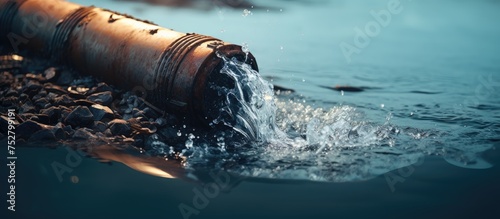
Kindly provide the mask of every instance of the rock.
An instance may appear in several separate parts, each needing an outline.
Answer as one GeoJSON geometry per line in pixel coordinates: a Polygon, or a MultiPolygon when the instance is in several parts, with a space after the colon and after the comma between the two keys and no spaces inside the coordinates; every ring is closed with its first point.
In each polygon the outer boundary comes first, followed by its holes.
{"type": "Polygon", "coordinates": [[[29,96],[33,96],[39,93],[39,92],[42,88],[42,87],[38,81],[31,80],[25,85],[24,89],[25,88],[23,92],[28,94],[29,96]]]}
{"type": "Polygon", "coordinates": [[[8,97],[2,98],[2,106],[9,108],[10,108],[17,105],[18,99],[18,98],[14,96],[12,96],[8,97]]]}
{"type": "Polygon", "coordinates": [[[75,104],[74,99],[65,94],[55,98],[53,102],[54,102],[54,105],[59,106],[57,105],[70,106],[74,106],[75,104]]]}
{"type": "Polygon", "coordinates": [[[141,121],[140,118],[132,118],[127,121],[129,122],[131,127],[136,133],[145,134],[152,134],[156,132],[157,130],[156,126],[155,126],[149,122],[145,121],[141,121]]]}
{"type": "Polygon", "coordinates": [[[142,110],[144,115],[148,118],[158,118],[159,116],[155,111],[148,107],[146,107],[142,110]]]}
{"type": "Polygon", "coordinates": [[[35,132],[29,139],[29,141],[47,141],[56,140],[56,138],[53,132],[49,129],[42,129],[42,130],[35,132]]]}
{"type": "Polygon", "coordinates": [[[83,127],[87,126],[93,122],[93,117],[94,117],[90,110],[85,106],[78,106],[67,116],[65,120],[64,119],[65,124],[70,125],[76,127],[83,127]]]}
{"type": "Polygon", "coordinates": [[[160,117],[161,118],[157,118],[155,121],[156,125],[161,128],[162,127],[166,126],[167,122],[168,121],[164,118],[160,117]]]}
{"type": "Polygon", "coordinates": [[[61,117],[62,110],[61,107],[52,106],[48,108],[40,110],[40,113],[48,116],[50,123],[57,123],[61,117]]]}
{"type": "Polygon", "coordinates": [[[56,139],[61,140],[63,140],[67,138],[66,133],[63,128],[64,128],[64,125],[60,122],[53,126],[51,130],[54,135],[56,139]]]}
{"type": "Polygon", "coordinates": [[[34,114],[30,119],[34,121],[38,122],[42,124],[51,124],[49,116],[48,116],[44,114],[34,114]]]}
{"type": "Polygon", "coordinates": [[[106,124],[100,121],[94,121],[92,128],[94,131],[99,132],[104,132],[106,130],[107,126],[106,124]]]}
{"type": "Polygon", "coordinates": [[[44,79],[41,75],[30,73],[28,73],[24,75],[25,77],[25,79],[33,80],[38,81],[43,81],[44,79]]]}
{"type": "Polygon", "coordinates": [[[21,107],[19,113],[34,113],[36,109],[35,108],[33,104],[32,105],[31,101],[26,101],[21,107]]]}
{"type": "MultiPolygon", "coordinates": [[[[7,133],[8,131],[9,121],[9,117],[2,115],[0,117],[0,129],[3,133],[7,133]]],[[[16,119],[15,121],[14,119],[14,126],[18,126],[19,124],[16,119]]]]}
{"type": "Polygon", "coordinates": [[[114,119],[114,114],[112,110],[109,107],[100,105],[101,104],[95,104],[89,107],[89,108],[93,115],[94,115],[94,119],[95,121],[108,120],[108,121],[114,119]]]}
{"type": "Polygon", "coordinates": [[[109,130],[111,131],[112,135],[123,135],[127,136],[131,134],[132,130],[129,123],[127,121],[120,119],[115,119],[108,123],[109,130]]]}
{"type": "Polygon", "coordinates": [[[60,75],[60,73],[59,69],[52,67],[50,67],[44,71],[43,76],[45,80],[46,81],[50,81],[52,82],[57,80],[60,75]]]}
{"type": "Polygon", "coordinates": [[[78,99],[84,99],[85,97],[85,95],[80,93],[80,92],[77,91],[72,89],[70,86],[67,91],[68,91],[68,95],[73,98],[78,99]]]}
{"type": "Polygon", "coordinates": [[[87,100],[97,103],[107,106],[108,106],[112,103],[113,99],[112,93],[110,91],[106,91],[104,92],[97,93],[90,95],[91,96],[87,97],[87,100]]]}
{"type": "Polygon", "coordinates": [[[8,72],[4,71],[5,72],[0,73],[0,87],[9,86],[13,84],[14,82],[14,78],[12,74],[8,72]]]}
{"type": "Polygon", "coordinates": [[[75,131],[73,129],[70,125],[66,126],[65,126],[62,128],[65,133],[66,136],[71,136],[73,135],[75,131]]]}
{"type": "Polygon", "coordinates": [[[76,105],[85,106],[91,106],[95,104],[97,104],[93,102],[85,99],[78,99],[80,100],[76,100],[75,103],[76,105]]]}
{"type": "Polygon", "coordinates": [[[72,136],[73,139],[78,140],[83,140],[94,139],[97,137],[90,132],[93,131],[87,128],[79,128],[81,129],[77,129],[72,136]]]}
{"type": "Polygon", "coordinates": [[[140,134],[136,135],[133,137],[134,141],[134,146],[140,147],[143,148],[144,146],[145,140],[144,142],[145,136],[143,135],[140,134]]]}
{"type": "Polygon", "coordinates": [[[44,125],[34,121],[29,120],[25,122],[16,127],[16,132],[19,136],[19,137],[24,139],[28,139],[35,133],[47,127],[44,125]]]}
{"type": "Polygon", "coordinates": [[[4,95],[5,97],[14,96],[18,96],[19,94],[20,93],[16,90],[12,88],[9,88],[4,95]]]}
{"type": "Polygon", "coordinates": [[[49,92],[52,92],[60,95],[67,94],[67,91],[61,87],[57,85],[54,85],[50,83],[48,83],[44,85],[44,89],[49,92]]]}
{"type": "Polygon", "coordinates": [[[101,93],[102,92],[108,92],[106,91],[112,92],[114,91],[112,87],[111,87],[105,83],[104,82],[100,82],[97,86],[92,88],[89,92],[89,94],[101,93]]]}
{"type": "Polygon", "coordinates": [[[47,108],[51,106],[50,102],[46,99],[48,98],[40,98],[38,99],[34,102],[35,106],[42,109],[47,108]]]}

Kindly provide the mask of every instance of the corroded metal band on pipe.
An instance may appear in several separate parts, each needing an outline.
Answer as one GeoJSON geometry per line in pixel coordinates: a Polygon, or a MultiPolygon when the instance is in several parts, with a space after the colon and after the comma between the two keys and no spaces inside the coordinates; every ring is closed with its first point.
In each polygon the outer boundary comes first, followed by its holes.
{"type": "Polygon", "coordinates": [[[252,54],[243,52],[240,46],[224,42],[212,37],[195,34],[187,34],[160,27],[148,21],[136,19],[131,16],[100,8],[86,7],[61,0],[0,0],[0,37],[4,37],[12,33],[22,37],[25,32],[26,39],[17,41],[15,50],[27,50],[68,63],[79,71],[93,75],[107,82],[126,89],[144,91],[145,99],[160,109],[187,117],[193,117],[210,120],[216,110],[211,108],[219,106],[217,97],[213,97],[214,92],[210,92],[209,81],[221,86],[231,86],[231,80],[224,79],[219,72],[223,65],[222,60],[216,53],[232,58],[236,58],[249,64],[258,71],[257,64],[252,54]]]}
{"type": "Polygon", "coordinates": [[[68,47],[68,40],[73,29],[87,16],[93,12],[94,7],[82,7],[78,9],[73,13],[70,14],[56,25],[56,29],[54,34],[50,48],[50,54],[53,58],[58,59],[64,59],[65,55],[65,51],[68,47]]]}
{"type": "Polygon", "coordinates": [[[3,9],[0,14],[0,36],[7,36],[7,34],[12,31],[11,30],[12,21],[20,6],[25,1],[15,1],[11,0],[0,4],[0,9],[3,9]]]}
{"type": "Polygon", "coordinates": [[[167,86],[162,86],[165,88],[164,92],[154,92],[156,95],[156,99],[160,100],[162,99],[167,101],[172,104],[182,107],[186,105],[187,103],[175,100],[175,99],[172,95],[175,84],[176,75],[168,75],[164,72],[178,72],[180,64],[184,59],[187,54],[192,48],[196,47],[205,42],[210,41],[219,41],[214,38],[196,34],[187,34],[184,36],[179,38],[172,43],[165,51],[162,56],[158,70],[156,72],[156,78],[167,83],[167,86]]]}

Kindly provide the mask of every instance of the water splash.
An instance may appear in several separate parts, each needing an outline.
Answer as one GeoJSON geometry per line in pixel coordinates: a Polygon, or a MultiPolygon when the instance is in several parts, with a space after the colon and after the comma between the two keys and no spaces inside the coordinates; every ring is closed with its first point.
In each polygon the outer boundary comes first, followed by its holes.
{"type": "MultiPolygon", "coordinates": [[[[340,182],[369,179],[392,170],[415,164],[426,155],[437,155],[443,157],[452,164],[470,168],[487,168],[491,166],[477,155],[491,147],[489,146],[469,148],[458,148],[448,143],[449,139],[461,139],[461,136],[452,136],[448,133],[432,130],[424,130],[408,127],[399,127],[391,124],[392,114],[388,112],[385,123],[379,124],[370,121],[358,108],[350,106],[336,106],[329,109],[315,108],[305,103],[301,99],[275,96],[272,85],[260,77],[260,75],[249,66],[236,60],[221,56],[225,63],[220,73],[226,75],[236,83],[233,88],[213,86],[224,98],[224,103],[212,125],[222,124],[232,129],[226,130],[217,130],[201,138],[189,133],[184,134],[189,138],[185,141],[184,148],[174,150],[171,148],[161,150],[184,157],[184,167],[189,170],[212,169],[221,169],[240,176],[268,178],[340,182]]],[[[164,145],[157,143],[156,151],[164,145]]]]}

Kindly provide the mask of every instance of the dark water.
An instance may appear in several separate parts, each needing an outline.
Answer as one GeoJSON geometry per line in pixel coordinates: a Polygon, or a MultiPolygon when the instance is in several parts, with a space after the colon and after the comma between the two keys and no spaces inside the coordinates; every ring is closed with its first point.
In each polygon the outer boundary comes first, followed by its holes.
{"type": "MultiPolygon", "coordinates": [[[[198,32],[240,44],[245,43],[258,60],[262,75],[274,84],[295,89],[295,94],[277,96],[278,127],[288,129],[294,125],[311,127],[319,133],[326,127],[337,140],[317,138],[318,148],[304,150],[270,147],[259,156],[248,156],[245,165],[230,166],[231,162],[207,162],[206,170],[198,170],[205,156],[187,156],[187,170],[177,163],[149,157],[129,148],[93,145],[91,141],[79,147],[106,160],[114,160],[110,165],[74,152],[66,147],[52,149],[39,145],[19,148],[16,170],[16,214],[8,213],[8,218],[78,218],[133,217],[183,218],[179,208],[195,213],[188,218],[421,218],[497,218],[500,195],[499,111],[500,65],[500,30],[498,26],[500,4],[496,1],[402,1],[386,24],[366,31],[364,27],[378,21],[370,12],[389,11],[388,1],[254,1],[261,9],[247,8],[252,12],[215,7],[209,10],[153,8],[137,3],[118,3],[111,1],[77,1],[82,4],[94,4],[131,14],[183,32],[198,32]],[[346,85],[364,88],[362,92],[340,92],[328,88],[336,85],[346,85]],[[369,41],[356,43],[356,26],[369,36],[369,41]],[[350,130],[361,126],[354,139],[335,130],[350,130]],[[342,52],[342,48],[351,48],[352,55],[342,52]],[[303,109],[311,109],[312,113],[303,113],[303,109]],[[320,121],[311,123],[313,117],[320,121]]],[[[309,136],[325,136],[312,132],[309,136]]]]}

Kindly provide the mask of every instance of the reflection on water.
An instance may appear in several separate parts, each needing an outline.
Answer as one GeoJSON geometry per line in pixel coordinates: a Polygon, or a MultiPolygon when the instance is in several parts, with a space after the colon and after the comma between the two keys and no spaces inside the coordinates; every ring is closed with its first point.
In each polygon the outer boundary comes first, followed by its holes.
{"type": "Polygon", "coordinates": [[[155,176],[166,178],[186,178],[186,172],[179,161],[157,156],[155,157],[146,155],[136,148],[128,145],[122,145],[124,146],[109,144],[104,144],[102,145],[88,146],[77,148],[84,151],[91,156],[100,159],[101,162],[107,162],[111,161],[123,163],[127,166],[137,171],[155,176]]]}

